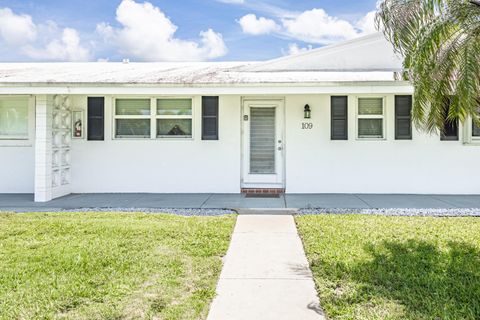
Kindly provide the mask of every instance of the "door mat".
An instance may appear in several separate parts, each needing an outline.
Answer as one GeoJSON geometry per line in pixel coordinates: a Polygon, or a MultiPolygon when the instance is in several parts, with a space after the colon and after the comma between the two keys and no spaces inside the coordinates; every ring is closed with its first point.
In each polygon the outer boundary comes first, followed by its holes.
{"type": "Polygon", "coordinates": [[[245,198],[280,198],[280,194],[273,194],[251,193],[247,193],[245,196],[245,198]]]}

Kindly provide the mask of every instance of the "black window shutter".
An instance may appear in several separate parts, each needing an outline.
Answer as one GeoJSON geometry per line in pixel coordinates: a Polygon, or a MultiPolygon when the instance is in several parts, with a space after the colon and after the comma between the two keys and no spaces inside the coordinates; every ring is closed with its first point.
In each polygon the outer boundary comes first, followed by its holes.
{"type": "Polygon", "coordinates": [[[219,118],[219,96],[203,96],[202,99],[202,140],[219,140],[218,126],[219,118]]]}
{"type": "Polygon", "coordinates": [[[88,97],[88,128],[87,139],[90,141],[104,141],[104,113],[105,115],[104,106],[104,97],[88,97]]]}
{"type": "Polygon", "coordinates": [[[404,95],[400,96],[395,96],[395,140],[412,140],[412,119],[411,115],[412,111],[412,95],[404,95]]]}
{"type": "Polygon", "coordinates": [[[348,140],[348,96],[331,96],[331,140],[348,140]]]}
{"type": "Polygon", "coordinates": [[[447,120],[447,118],[449,111],[450,105],[450,101],[447,101],[448,105],[445,109],[444,122],[444,127],[441,133],[441,141],[458,141],[459,139],[459,129],[458,120],[454,121],[451,121],[447,120]]]}

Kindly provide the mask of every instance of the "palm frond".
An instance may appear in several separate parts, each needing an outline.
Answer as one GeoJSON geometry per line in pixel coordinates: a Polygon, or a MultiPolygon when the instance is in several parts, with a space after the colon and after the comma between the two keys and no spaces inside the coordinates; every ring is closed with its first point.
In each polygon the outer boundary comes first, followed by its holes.
{"type": "Polygon", "coordinates": [[[444,127],[445,121],[463,121],[470,117],[476,121],[480,122],[478,113],[480,90],[480,0],[385,0],[380,4],[376,19],[377,26],[384,32],[386,37],[393,45],[396,51],[404,57],[404,67],[408,80],[413,83],[415,95],[413,110],[413,117],[417,125],[429,131],[435,131],[444,127]]]}

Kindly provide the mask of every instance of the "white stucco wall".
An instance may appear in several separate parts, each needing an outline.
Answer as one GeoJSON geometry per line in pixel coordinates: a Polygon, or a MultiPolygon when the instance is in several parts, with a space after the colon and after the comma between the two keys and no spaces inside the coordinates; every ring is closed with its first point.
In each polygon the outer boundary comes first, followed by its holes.
{"type": "MultiPolygon", "coordinates": [[[[330,141],[330,94],[285,95],[286,115],[285,141],[286,189],[288,193],[391,193],[480,194],[480,180],[476,176],[477,168],[480,161],[480,146],[464,145],[462,128],[460,128],[460,141],[440,141],[439,135],[427,135],[418,131],[413,131],[413,141],[394,140],[394,94],[382,95],[386,97],[386,139],[379,141],[361,141],[356,139],[356,95],[349,95],[349,141],[330,141]],[[303,120],[303,106],[307,103],[312,107],[312,120],[303,120]],[[314,127],[310,130],[302,130],[301,122],[312,122],[314,127]]],[[[72,179],[71,192],[78,193],[130,192],[167,193],[236,193],[240,192],[241,166],[241,95],[220,95],[219,141],[201,141],[201,96],[194,96],[194,138],[186,140],[112,140],[112,96],[106,96],[106,114],[105,141],[74,140],[72,144],[72,179]]],[[[33,142],[28,146],[0,146],[0,193],[32,193],[34,189],[34,176],[35,156],[33,142]]],[[[86,110],[87,96],[73,96],[73,108],[86,110]]]]}
{"type": "Polygon", "coordinates": [[[0,146],[0,193],[33,193],[34,189],[34,149],[32,146],[10,147],[0,146]]]}
{"type": "Polygon", "coordinates": [[[460,128],[460,141],[440,141],[439,135],[430,135],[414,130],[412,140],[405,141],[395,140],[394,111],[394,95],[386,95],[386,139],[381,141],[362,141],[356,139],[356,95],[349,96],[349,141],[330,141],[330,96],[326,95],[312,96],[286,96],[287,112],[287,124],[286,177],[287,193],[398,193],[421,194],[427,193],[438,194],[480,194],[480,181],[477,177],[477,170],[480,159],[480,146],[465,146],[462,141],[462,128],[460,128]],[[309,102],[312,109],[312,122],[314,126],[312,130],[301,130],[303,119],[302,106],[309,102]]]}
{"type": "MultiPolygon", "coordinates": [[[[234,97],[224,96],[220,97],[219,131],[220,141],[201,141],[201,96],[194,96],[194,104],[193,139],[121,140],[112,139],[113,134],[112,123],[112,96],[105,96],[105,141],[74,140],[72,148],[72,191],[76,193],[103,192],[185,193],[238,193],[240,189],[240,101],[234,97]]],[[[86,108],[87,98],[83,96],[74,99],[74,109],[86,108]]]]}
{"type": "MultiPolygon", "coordinates": [[[[383,95],[386,99],[386,139],[379,141],[362,141],[356,139],[356,95],[349,95],[349,141],[330,141],[330,95],[285,95],[286,109],[285,147],[286,187],[288,193],[403,193],[470,194],[480,193],[480,179],[471,178],[480,159],[480,146],[465,146],[462,141],[440,141],[439,135],[430,135],[414,130],[412,141],[394,140],[394,94],[383,95]],[[303,106],[308,102],[312,109],[313,130],[302,130],[303,106]]],[[[201,192],[238,193],[240,189],[241,147],[240,116],[242,95],[225,95],[220,97],[220,141],[201,141],[201,117],[200,96],[195,96],[194,117],[194,138],[190,140],[112,140],[112,96],[106,96],[106,125],[104,142],[74,141],[72,154],[73,192],[201,192]]],[[[86,97],[76,97],[75,108],[86,108],[86,97]]]]}

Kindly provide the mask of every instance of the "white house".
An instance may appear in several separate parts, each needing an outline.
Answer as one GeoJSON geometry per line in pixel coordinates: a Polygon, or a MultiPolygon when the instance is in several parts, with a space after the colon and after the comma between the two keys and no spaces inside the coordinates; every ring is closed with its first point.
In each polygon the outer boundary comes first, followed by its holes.
{"type": "Polygon", "coordinates": [[[34,193],[36,201],[46,201],[70,193],[237,193],[247,190],[295,193],[476,194],[480,192],[480,179],[475,179],[480,158],[480,132],[471,122],[448,126],[445,135],[427,134],[413,127],[410,116],[413,88],[409,83],[399,80],[400,61],[382,35],[376,34],[348,42],[266,62],[160,63],[0,63],[0,193],[34,193]]]}

